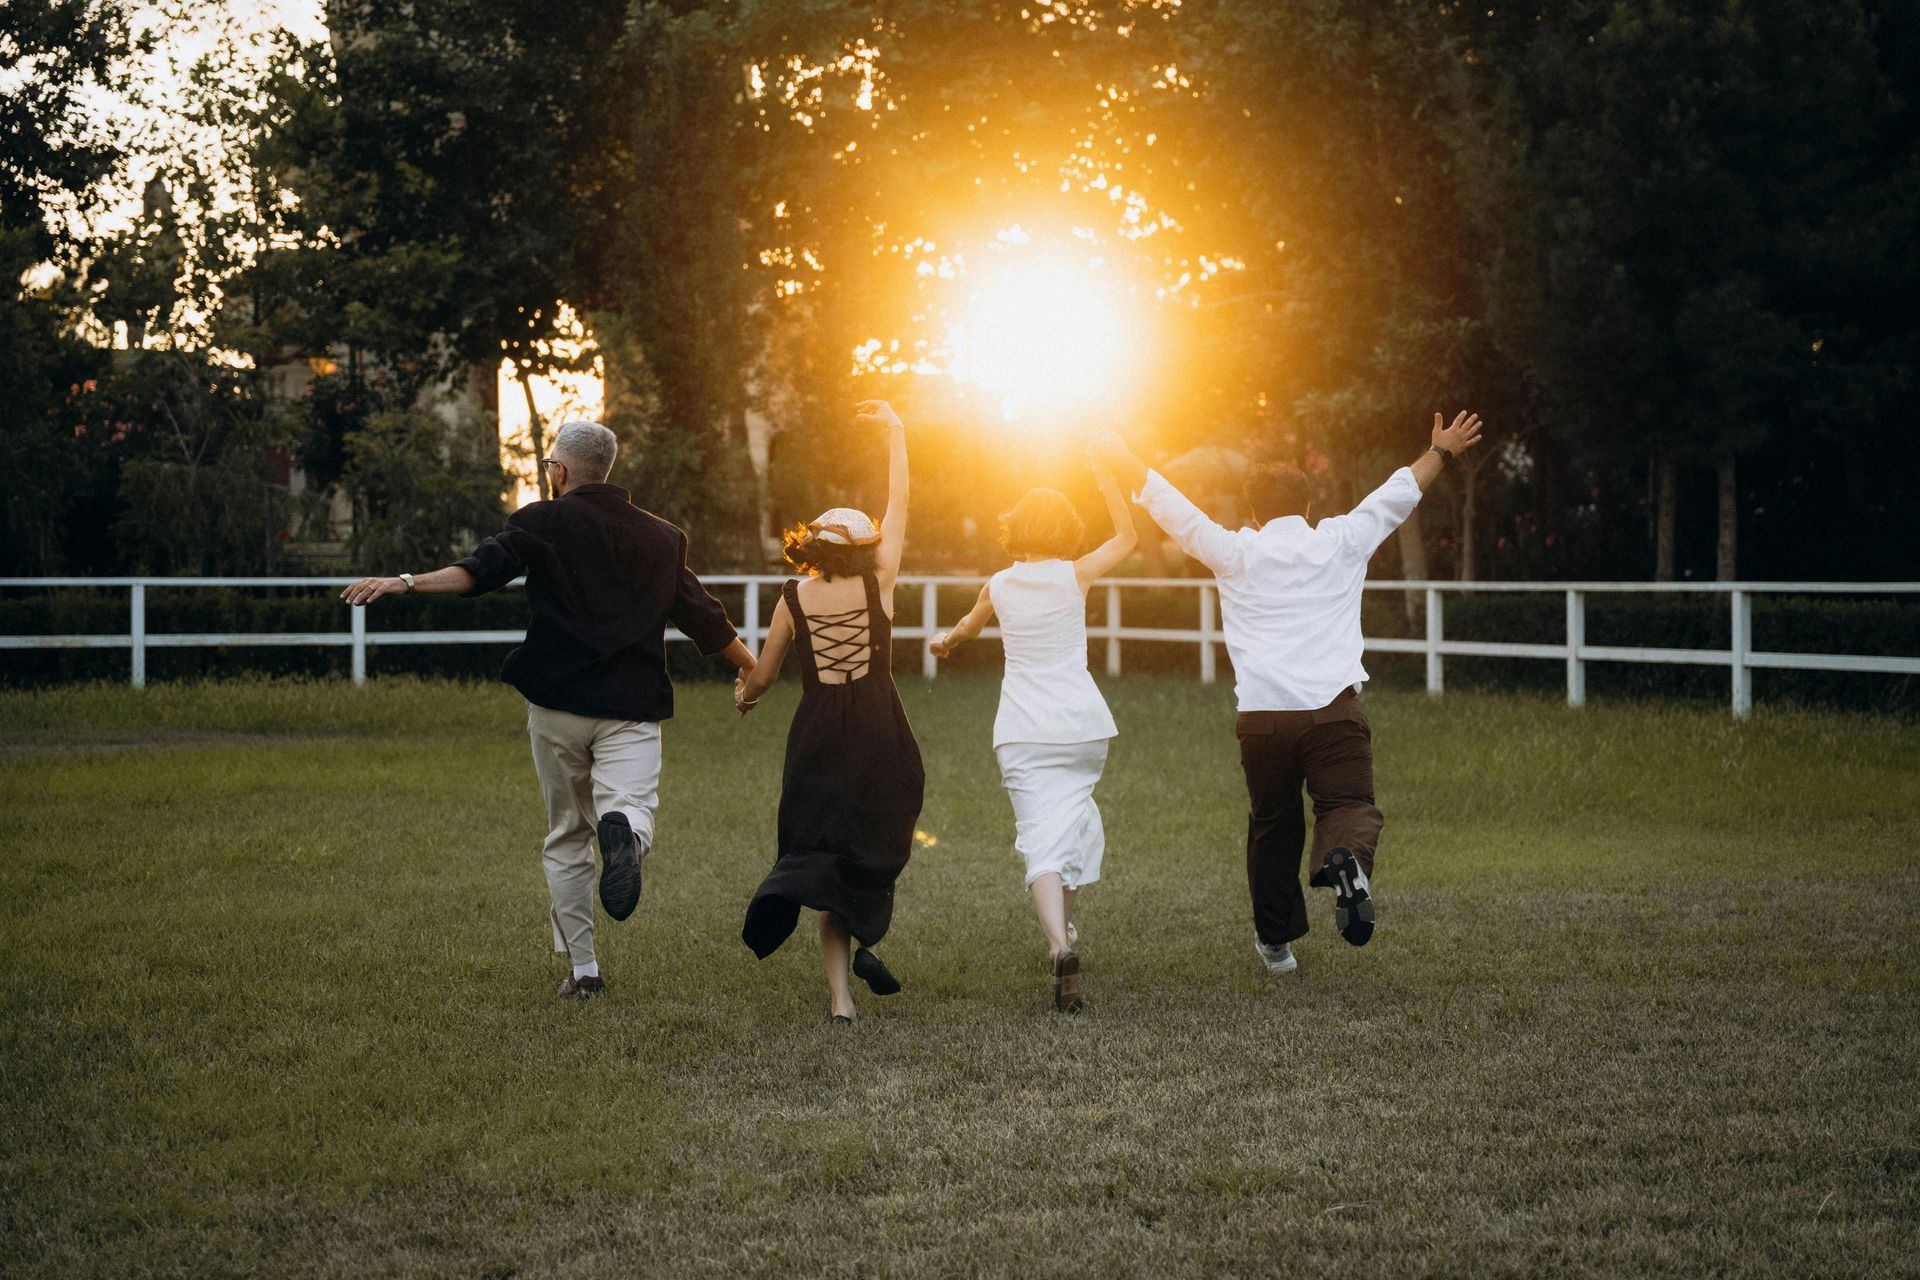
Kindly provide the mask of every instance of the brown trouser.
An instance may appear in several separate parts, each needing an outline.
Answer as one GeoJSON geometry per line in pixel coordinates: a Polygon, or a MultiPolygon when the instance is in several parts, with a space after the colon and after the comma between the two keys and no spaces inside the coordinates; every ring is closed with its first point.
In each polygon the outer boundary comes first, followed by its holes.
{"type": "Polygon", "coordinates": [[[1247,846],[1247,870],[1257,934],[1268,946],[1289,942],[1308,933],[1305,898],[1298,874],[1306,829],[1301,784],[1313,798],[1315,828],[1309,863],[1309,883],[1320,884],[1327,855],[1337,847],[1349,850],[1369,877],[1383,820],[1374,803],[1370,727],[1351,688],[1317,711],[1241,712],[1237,727],[1250,805],[1247,846]]]}

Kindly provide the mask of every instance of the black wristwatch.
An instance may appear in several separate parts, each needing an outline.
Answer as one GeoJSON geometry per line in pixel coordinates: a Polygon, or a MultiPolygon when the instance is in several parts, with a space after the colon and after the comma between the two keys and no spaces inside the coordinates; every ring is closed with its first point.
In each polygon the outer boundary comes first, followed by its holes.
{"type": "Polygon", "coordinates": [[[1438,454],[1442,459],[1443,463],[1443,467],[1451,463],[1453,455],[1451,451],[1443,447],[1436,445],[1430,445],[1430,452],[1438,454]]]}

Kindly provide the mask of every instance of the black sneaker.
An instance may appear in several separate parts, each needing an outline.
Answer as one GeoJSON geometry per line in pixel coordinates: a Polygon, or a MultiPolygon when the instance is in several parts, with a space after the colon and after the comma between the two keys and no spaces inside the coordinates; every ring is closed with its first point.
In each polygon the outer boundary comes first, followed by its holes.
{"type": "Polygon", "coordinates": [[[856,950],[852,963],[852,972],[866,983],[876,996],[884,996],[897,993],[902,989],[902,985],[875,953],[861,946],[856,950]]]}
{"type": "Polygon", "coordinates": [[[1369,880],[1357,861],[1346,848],[1334,848],[1327,857],[1323,873],[1332,884],[1336,893],[1334,920],[1337,928],[1346,941],[1355,946],[1363,946],[1370,940],[1375,928],[1375,907],[1369,891],[1369,880]]]}
{"type": "Polygon", "coordinates": [[[616,812],[602,817],[597,825],[602,861],[602,872],[599,889],[601,901],[608,914],[616,921],[627,919],[637,907],[642,891],[641,861],[638,843],[626,815],[616,812]]]}

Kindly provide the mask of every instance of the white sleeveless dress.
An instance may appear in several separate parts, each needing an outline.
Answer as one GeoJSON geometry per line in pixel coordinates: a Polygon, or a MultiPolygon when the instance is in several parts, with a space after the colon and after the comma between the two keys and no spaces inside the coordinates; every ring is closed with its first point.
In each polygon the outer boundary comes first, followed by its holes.
{"type": "Polygon", "coordinates": [[[1077,888],[1100,879],[1105,835],[1093,792],[1101,776],[1116,725],[1086,666],[1085,598],[1070,560],[1019,562],[993,576],[987,589],[1004,638],[1005,671],[992,740],[1016,819],[1016,848],[1026,863],[1026,883],[1050,872],[1060,875],[1066,888],[1077,888]]]}

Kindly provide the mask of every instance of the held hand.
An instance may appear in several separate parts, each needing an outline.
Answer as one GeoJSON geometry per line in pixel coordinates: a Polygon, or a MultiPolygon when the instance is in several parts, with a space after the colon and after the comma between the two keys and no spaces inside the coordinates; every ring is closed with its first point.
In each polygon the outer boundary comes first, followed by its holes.
{"type": "Polygon", "coordinates": [[[948,635],[944,634],[930,641],[929,649],[933,656],[939,659],[946,659],[950,657],[955,647],[951,642],[948,635]]]}
{"type": "Polygon", "coordinates": [[[856,422],[869,426],[884,427],[890,429],[904,429],[904,424],[892,408],[886,401],[877,399],[858,402],[854,407],[856,422]]]}
{"type": "Polygon", "coordinates": [[[400,578],[375,577],[363,579],[347,587],[341,594],[341,599],[354,606],[364,606],[384,596],[406,594],[409,589],[400,578]]]}
{"type": "Polygon", "coordinates": [[[1112,431],[1104,428],[1090,432],[1087,441],[1088,464],[1099,474],[1103,472],[1110,476],[1131,453],[1123,439],[1112,431]]]}
{"type": "Polygon", "coordinates": [[[1444,416],[1436,411],[1431,442],[1433,446],[1444,449],[1456,456],[1481,441],[1481,421],[1476,414],[1462,411],[1456,415],[1450,426],[1443,427],[1444,416]]]}
{"type": "Polygon", "coordinates": [[[736,711],[744,718],[757,704],[757,699],[750,702],[744,699],[746,683],[746,677],[744,673],[736,677],[734,689],[736,711]]]}

